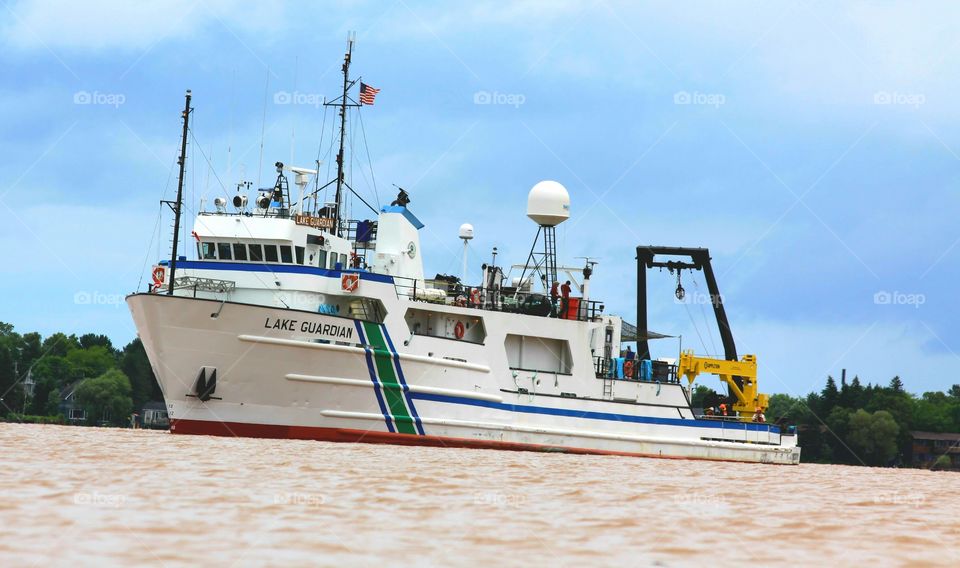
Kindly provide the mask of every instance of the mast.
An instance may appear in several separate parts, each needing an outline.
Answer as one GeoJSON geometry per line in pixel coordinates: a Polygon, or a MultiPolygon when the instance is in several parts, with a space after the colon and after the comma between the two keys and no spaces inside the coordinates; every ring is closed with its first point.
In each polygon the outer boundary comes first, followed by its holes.
{"type": "Polygon", "coordinates": [[[348,105],[348,90],[350,86],[349,79],[349,68],[351,60],[353,42],[354,42],[353,36],[348,36],[347,51],[344,58],[344,63],[342,67],[343,77],[343,86],[342,95],[339,107],[340,118],[341,122],[340,127],[340,141],[338,154],[336,159],[337,163],[337,172],[333,234],[340,235],[341,224],[340,215],[342,194],[342,190],[344,182],[344,153],[346,129],[346,113],[348,105]]]}
{"type": "Polygon", "coordinates": [[[167,294],[172,295],[174,290],[174,286],[176,267],[178,256],[178,241],[181,217],[184,178],[185,172],[186,150],[191,97],[191,90],[187,89],[185,96],[185,107],[182,115],[183,119],[183,126],[181,148],[180,155],[178,159],[179,171],[177,195],[174,207],[174,225],[172,249],[172,254],[170,264],[170,276],[167,294]]]}

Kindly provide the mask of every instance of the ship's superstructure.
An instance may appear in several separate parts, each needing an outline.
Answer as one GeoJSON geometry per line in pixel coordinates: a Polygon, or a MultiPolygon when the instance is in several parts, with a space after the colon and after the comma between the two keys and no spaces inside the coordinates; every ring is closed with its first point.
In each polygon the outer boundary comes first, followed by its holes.
{"type": "MultiPolygon", "coordinates": [[[[274,189],[215,201],[213,210],[195,216],[191,250],[156,265],[151,290],[129,296],[128,303],[165,397],[173,433],[303,438],[320,440],[599,453],[793,464],[800,460],[795,433],[762,421],[767,399],[756,390],[756,360],[751,356],[715,360],[684,353],[677,359],[652,360],[646,342],[658,336],[647,330],[645,297],[635,327],[605,312],[603,303],[588,294],[595,263],[588,259],[580,269],[557,265],[555,227],[570,216],[570,197],[560,182],[543,181],[530,190],[527,214],[537,225],[537,236],[525,263],[505,271],[494,259],[483,265],[481,282],[465,282],[466,275],[426,278],[419,235],[424,225],[412,210],[410,196],[402,188],[392,204],[370,208],[377,214],[356,220],[345,217],[342,196],[351,189],[344,176],[343,134],[349,105],[351,49],[343,65],[343,94],[333,104],[340,106],[341,132],[334,202],[322,203],[319,184],[308,187],[317,170],[277,165],[274,189]],[[716,373],[730,386],[729,416],[692,408],[690,385],[699,373],[716,373]],[[640,346],[635,358],[620,353],[624,341],[640,346]],[[293,173],[298,192],[291,196],[287,174],[293,173]]],[[[709,265],[709,254],[701,249],[638,248],[638,275],[654,264],[653,254],[694,254],[696,263],[676,264],[677,271],[709,265]]],[[[465,245],[473,235],[473,227],[465,224],[460,233],[465,245]]],[[[184,115],[184,138],[191,110],[189,97],[184,115]]],[[[181,196],[173,206],[178,218],[181,196]]]]}

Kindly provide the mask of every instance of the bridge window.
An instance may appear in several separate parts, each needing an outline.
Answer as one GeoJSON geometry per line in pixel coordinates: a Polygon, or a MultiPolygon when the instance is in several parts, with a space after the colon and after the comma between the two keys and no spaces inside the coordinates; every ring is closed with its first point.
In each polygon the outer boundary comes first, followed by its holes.
{"type": "Polygon", "coordinates": [[[327,252],[321,249],[317,253],[318,262],[317,265],[322,268],[326,268],[327,256],[327,252]]]}
{"type": "Polygon", "coordinates": [[[226,243],[217,243],[218,251],[220,260],[231,260],[232,258],[230,244],[226,243]]]}
{"type": "Polygon", "coordinates": [[[233,246],[234,259],[240,261],[247,261],[247,254],[246,245],[241,243],[234,243],[233,246]]]}
{"type": "Polygon", "coordinates": [[[532,336],[508,334],[505,340],[505,345],[509,367],[512,369],[563,374],[571,374],[572,358],[568,341],[557,339],[532,336]]]}
{"type": "Polygon", "coordinates": [[[293,261],[291,247],[287,245],[281,245],[280,247],[281,261],[284,263],[292,263],[293,261]]]}
{"type": "Polygon", "coordinates": [[[259,244],[248,244],[249,252],[249,257],[250,261],[257,262],[263,262],[263,255],[262,246],[259,244]]]}
{"type": "Polygon", "coordinates": [[[263,245],[264,253],[264,257],[267,262],[278,262],[277,246],[272,244],[263,245]]]}
{"type": "Polygon", "coordinates": [[[296,246],[295,249],[296,259],[296,263],[302,265],[304,262],[304,256],[305,248],[300,246],[296,246]]]}
{"type": "Polygon", "coordinates": [[[329,257],[329,269],[333,271],[336,267],[337,261],[337,254],[335,253],[331,253],[329,257]]]}
{"type": "Polygon", "coordinates": [[[207,242],[202,242],[200,245],[200,257],[203,259],[216,259],[216,247],[215,243],[207,242]]]}

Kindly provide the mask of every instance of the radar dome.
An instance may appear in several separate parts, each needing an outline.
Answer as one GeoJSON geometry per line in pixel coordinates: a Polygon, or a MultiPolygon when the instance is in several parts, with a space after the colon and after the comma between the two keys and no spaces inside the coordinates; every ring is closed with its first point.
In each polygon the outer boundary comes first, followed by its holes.
{"type": "Polygon", "coordinates": [[[527,216],[541,226],[556,226],[569,218],[570,212],[570,199],[566,188],[558,182],[546,180],[538,183],[530,190],[528,197],[527,216]]]}
{"type": "Polygon", "coordinates": [[[460,226],[459,231],[459,238],[469,240],[474,237],[474,228],[470,223],[465,223],[460,226]]]}

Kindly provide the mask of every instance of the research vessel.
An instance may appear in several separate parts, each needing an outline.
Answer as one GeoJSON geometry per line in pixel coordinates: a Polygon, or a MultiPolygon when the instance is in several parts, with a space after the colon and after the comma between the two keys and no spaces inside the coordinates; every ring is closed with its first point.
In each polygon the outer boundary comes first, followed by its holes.
{"type": "MultiPolygon", "coordinates": [[[[177,199],[169,204],[174,213],[173,254],[153,266],[150,289],[126,297],[135,323],[165,398],[172,433],[639,456],[796,464],[801,456],[795,431],[762,420],[768,397],[758,392],[756,357],[738,355],[706,249],[637,245],[636,324],[606,312],[603,302],[589,295],[597,265],[588,259],[578,269],[557,264],[555,229],[570,216],[570,195],[559,181],[541,181],[529,191],[526,214],[536,225],[535,241],[525,262],[501,266],[495,249],[478,283],[448,275],[425,276],[419,233],[424,226],[407,191],[400,189],[392,204],[369,204],[369,215],[346,215],[343,196],[353,191],[345,176],[344,157],[348,111],[365,104],[364,93],[353,99],[358,81],[350,78],[352,40],[344,59],[342,94],[328,103],[340,115],[336,177],[321,187],[318,170],[277,165],[274,187],[252,192],[241,184],[236,196],[216,198],[211,209],[196,214],[188,245],[179,241],[191,93],[186,94],[177,199]],[[651,358],[648,342],[665,336],[648,330],[646,276],[651,268],[704,273],[724,348],[724,357],[711,358],[680,350],[674,358],[651,358]],[[713,412],[691,405],[693,379],[706,372],[719,376],[729,390],[713,412]],[[636,351],[622,352],[624,344],[636,344],[636,351]]],[[[474,229],[465,223],[459,234],[466,248],[474,229]]]]}

